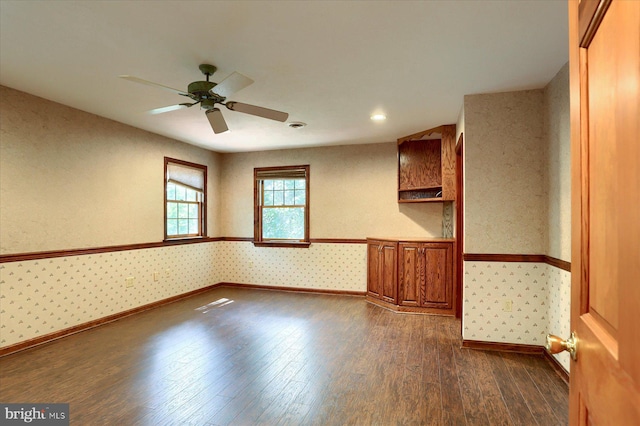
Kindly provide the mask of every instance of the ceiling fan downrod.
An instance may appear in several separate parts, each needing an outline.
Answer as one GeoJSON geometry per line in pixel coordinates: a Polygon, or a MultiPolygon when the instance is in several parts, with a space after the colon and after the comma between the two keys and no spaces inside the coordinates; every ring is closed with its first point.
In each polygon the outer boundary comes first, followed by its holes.
{"type": "Polygon", "coordinates": [[[210,76],[214,74],[218,68],[214,66],[209,64],[202,64],[198,66],[200,70],[206,77],[206,81],[209,82],[209,80],[210,76]]]}

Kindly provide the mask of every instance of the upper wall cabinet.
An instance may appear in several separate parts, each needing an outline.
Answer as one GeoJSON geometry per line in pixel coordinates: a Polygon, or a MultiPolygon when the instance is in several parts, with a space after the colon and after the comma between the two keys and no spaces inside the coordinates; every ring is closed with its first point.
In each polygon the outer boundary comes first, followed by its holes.
{"type": "Polygon", "coordinates": [[[456,196],[455,161],[455,125],[444,125],[404,137],[398,139],[398,203],[454,201],[456,196]]]}

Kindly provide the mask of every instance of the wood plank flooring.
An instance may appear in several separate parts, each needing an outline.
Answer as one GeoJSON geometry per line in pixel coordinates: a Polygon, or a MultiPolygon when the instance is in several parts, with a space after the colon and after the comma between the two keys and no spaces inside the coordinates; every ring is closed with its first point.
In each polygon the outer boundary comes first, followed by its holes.
{"type": "Polygon", "coordinates": [[[365,302],[362,297],[293,293],[235,288],[221,288],[0,359],[0,402],[70,402],[71,425],[505,425],[563,425],[568,423],[568,388],[542,357],[476,351],[460,347],[459,322],[453,318],[399,314],[365,302]]]}

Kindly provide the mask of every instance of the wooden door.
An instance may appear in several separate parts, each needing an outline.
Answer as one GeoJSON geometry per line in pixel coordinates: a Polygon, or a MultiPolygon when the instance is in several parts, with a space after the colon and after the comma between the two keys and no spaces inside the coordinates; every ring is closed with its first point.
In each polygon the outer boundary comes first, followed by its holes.
{"type": "MultiPolygon", "coordinates": [[[[462,312],[463,265],[464,235],[464,140],[464,136],[461,132],[456,147],[456,177],[457,181],[456,194],[456,228],[455,259],[454,263],[455,267],[455,287],[454,291],[455,309],[455,314],[456,318],[461,318],[462,312]]],[[[462,336],[462,321],[460,321],[460,336],[462,336]]]]}
{"type": "Polygon", "coordinates": [[[419,243],[399,243],[399,285],[398,304],[404,306],[410,306],[415,307],[419,306],[420,292],[420,284],[424,269],[420,254],[421,246],[419,243]]]}
{"type": "Polygon", "coordinates": [[[377,298],[381,298],[381,282],[382,282],[380,274],[380,252],[381,242],[372,240],[367,240],[367,295],[377,298]]]}
{"type": "Polygon", "coordinates": [[[381,264],[381,292],[382,290],[381,299],[384,301],[395,304],[396,303],[397,289],[397,243],[383,240],[380,252],[381,256],[380,260],[381,264]]]}
{"type": "Polygon", "coordinates": [[[452,261],[453,250],[451,244],[447,243],[426,243],[422,244],[424,268],[424,277],[421,283],[420,305],[424,307],[447,309],[453,309],[452,296],[452,284],[453,280],[452,261]]]}
{"type": "Polygon", "coordinates": [[[639,129],[640,115],[640,0],[593,1],[569,1],[572,168],[572,327],[577,337],[577,360],[571,364],[570,403],[570,424],[575,425],[640,425],[640,133],[639,129]]]}

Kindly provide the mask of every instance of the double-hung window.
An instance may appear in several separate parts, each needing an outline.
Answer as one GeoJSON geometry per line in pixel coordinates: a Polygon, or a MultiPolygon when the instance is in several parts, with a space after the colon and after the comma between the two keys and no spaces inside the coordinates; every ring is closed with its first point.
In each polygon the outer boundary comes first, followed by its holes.
{"type": "Polygon", "coordinates": [[[206,192],[207,170],[206,166],[165,157],[165,239],[174,239],[206,236],[206,192]]]}
{"type": "Polygon", "coordinates": [[[284,246],[309,246],[309,165],[295,166],[260,168],[254,168],[254,244],[259,245],[284,246]]]}

